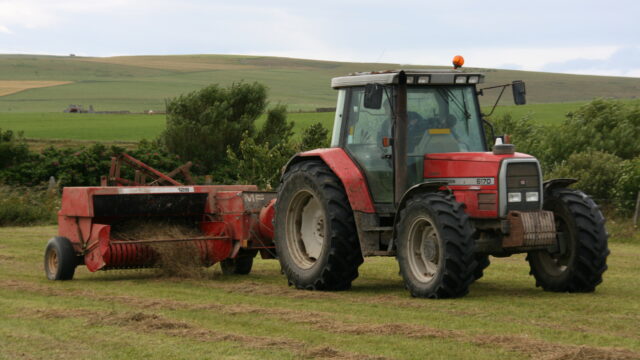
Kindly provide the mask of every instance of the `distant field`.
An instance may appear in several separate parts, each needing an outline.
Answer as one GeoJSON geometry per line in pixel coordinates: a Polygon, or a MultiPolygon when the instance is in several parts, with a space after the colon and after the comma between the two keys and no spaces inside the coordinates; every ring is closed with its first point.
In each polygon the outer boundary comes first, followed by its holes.
{"type": "MultiPolygon", "coordinates": [[[[60,139],[106,141],[138,141],[142,139],[154,139],[163,131],[166,125],[165,115],[125,114],[76,114],[59,112],[61,113],[0,113],[0,129],[24,132],[24,137],[32,139],[60,139]]],[[[295,131],[298,135],[305,128],[318,121],[328,128],[332,127],[334,113],[290,113],[287,118],[295,122],[295,131]]],[[[256,126],[261,127],[264,121],[264,117],[257,120],[256,126]]]]}
{"type": "Polygon", "coordinates": [[[216,264],[205,279],[158,278],[151,270],[127,270],[90,273],[84,268],[78,268],[75,279],[67,282],[49,282],[43,274],[42,255],[47,240],[57,232],[54,226],[26,228],[0,228],[0,359],[129,359],[133,358],[192,359],[478,359],[482,360],[523,359],[567,360],[572,359],[640,359],[640,301],[639,244],[622,243],[616,237],[610,245],[609,269],[595,293],[579,294],[549,293],[536,288],[523,256],[500,259],[494,258],[484,277],[472,285],[468,297],[450,300],[412,299],[404,288],[394,258],[368,258],[360,268],[360,275],[349,292],[314,292],[289,288],[276,260],[257,260],[251,274],[244,276],[223,276],[216,264]]]}
{"type": "MultiPolygon", "coordinates": [[[[35,139],[57,139],[111,141],[138,141],[145,138],[152,139],[158,136],[165,127],[166,121],[164,115],[127,114],[72,114],[59,112],[53,113],[0,113],[0,128],[6,130],[23,131],[25,137],[35,139]]],[[[497,108],[493,116],[499,116],[505,113],[512,113],[513,117],[531,116],[533,121],[543,124],[555,124],[560,123],[568,112],[575,110],[585,103],[560,103],[556,104],[533,104],[522,106],[501,106],[497,108]]],[[[303,129],[316,122],[321,122],[327,129],[331,129],[333,125],[334,113],[289,113],[288,119],[295,122],[295,134],[300,134],[303,129]]],[[[265,118],[261,118],[255,123],[258,127],[262,126],[265,118]]],[[[487,113],[491,108],[484,108],[487,113]]]]}
{"type": "MultiPolygon", "coordinates": [[[[74,83],[50,88],[31,89],[0,97],[0,112],[60,112],[70,104],[92,105],[97,110],[126,110],[137,112],[151,109],[160,110],[165,107],[165,100],[215,83],[225,85],[241,81],[258,81],[268,86],[270,90],[269,96],[272,102],[287,104],[291,111],[304,110],[314,110],[318,107],[335,106],[335,91],[330,88],[331,77],[346,75],[353,72],[405,68],[435,68],[431,66],[404,65],[394,64],[347,63],[271,57],[219,55],[141,56],[96,58],[23,55],[0,55],[0,81],[70,81],[74,83]]],[[[629,98],[640,97],[640,79],[632,78],[571,75],[488,69],[468,69],[470,71],[483,71],[487,76],[485,86],[508,83],[512,80],[524,80],[527,84],[527,92],[530,103],[547,103],[587,101],[597,97],[618,98],[629,98]]],[[[492,104],[499,91],[489,91],[482,99],[484,105],[492,104]]],[[[507,91],[505,98],[508,104],[510,95],[507,91]]],[[[473,64],[473,59],[467,59],[467,63],[473,64]]]]}

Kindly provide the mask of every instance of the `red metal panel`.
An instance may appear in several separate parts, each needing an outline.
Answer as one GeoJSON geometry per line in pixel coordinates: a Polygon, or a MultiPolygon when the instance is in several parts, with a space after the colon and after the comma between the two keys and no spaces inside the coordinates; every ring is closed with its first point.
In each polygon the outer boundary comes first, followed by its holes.
{"type": "Polygon", "coordinates": [[[375,213],[375,209],[364,177],[360,170],[342,148],[330,148],[328,149],[319,149],[301,153],[297,156],[304,157],[320,157],[333,171],[342,182],[344,186],[352,208],[355,211],[359,211],[367,213],[375,213]]]}
{"type": "Polygon", "coordinates": [[[493,178],[493,184],[489,185],[450,185],[446,187],[453,191],[457,201],[466,204],[465,211],[470,217],[481,218],[498,218],[498,212],[497,203],[493,210],[480,210],[478,202],[478,193],[495,193],[497,200],[498,180],[499,172],[502,160],[509,158],[532,158],[532,156],[520,153],[501,155],[496,155],[490,152],[481,152],[477,153],[461,153],[429,154],[425,155],[424,173],[424,177],[428,179],[449,178],[493,178]]]}
{"type": "Polygon", "coordinates": [[[274,227],[275,209],[275,205],[276,199],[272,199],[266,206],[261,209],[259,217],[259,232],[264,240],[273,241],[274,237],[274,227]]]}
{"type": "Polygon", "coordinates": [[[496,200],[497,198],[497,190],[490,191],[470,190],[454,190],[454,195],[457,201],[465,204],[465,213],[473,218],[498,218],[498,213],[497,202],[492,210],[479,210],[478,197],[477,198],[478,193],[492,193],[496,194],[496,200]]]}

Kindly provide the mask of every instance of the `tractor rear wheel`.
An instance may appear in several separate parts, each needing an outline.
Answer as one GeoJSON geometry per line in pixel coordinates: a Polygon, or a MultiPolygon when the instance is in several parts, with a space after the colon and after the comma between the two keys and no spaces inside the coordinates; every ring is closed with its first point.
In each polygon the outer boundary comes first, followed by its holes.
{"type": "Polygon", "coordinates": [[[547,251],[538,251],[530,252],[527,257],[531,270],[531,274],[536,278],[536,285],[547,291],[564,292],[593,292],[596,286],[602,282],[602,275],[607,268],[606,260],[609,253],[607,241],[608,237],[604,224],[605,220],[598,207],[593,200],[581,191],[562,188],[553,190],[545,197],[544,210],[553,211],[557,230],[561,246],[559,254],[552,254],[547,251]]]}
{"type": "Polygon", "coordinates": [[[358,275],[358,267],[363,261],[361,253],[352,209],[342,184],[335,174],[322,161],[312,160],[295,164],[286,172],[279,190],[276,208],[275,242],[279,260],[283,271],[288,278],[289,284],[301,289],[318,290],[343,290],[351,288],[351,283],[358,275]]]}
{"type": "Polygon", "coordinates": [[[245,251],[241,249],[235,258],[230,258],[224,260],[220,262],[222,273],[226,275],[246,275],[250,273],[252,268],[253,260],[256,254],[256,251],[245,251]]]}
{"type": "Polygon", "coordinates": [[[407,201],[405,207],[400,211],[397,226],[397,257],[404,282],[412,296],[426,298],[452,298],[466,295],[470,284],[474,281],[474,272],[477,263],[473,252],[474,242],[472,236],[472,229],[467,216],[462,209],[461,204],[456,202],[452,197],[437,193],[423,193],[415,196],[407,201]]]}
{"type": "Polygon", "coordinates": [[[78,259],[71,243],[66,237],[55,236],[49,240],[46,247],[44,257],[44,266],[46,275],[49,280],[70,280],[73,278],[78,261],[78,259]]]}

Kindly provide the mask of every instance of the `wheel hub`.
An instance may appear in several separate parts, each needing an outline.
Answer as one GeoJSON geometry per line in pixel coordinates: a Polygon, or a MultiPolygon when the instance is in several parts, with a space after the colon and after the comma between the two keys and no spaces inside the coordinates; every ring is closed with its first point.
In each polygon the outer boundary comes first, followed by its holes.
{"type": "Polygon", "coordinates": [[[289,214],[287,218],[287,242],[292,258],[297,266],[304,269],[311,268],[321,255],[325,240],[325,219],[324,210],[319,200],[310,192],[306,190],[303,190],[294,195],[288,210],[289,214]]]}
{"type": "Polygon", "coordinates": [[[425,217],[421,217],[416,219],[410,226],[408,239],[409,243],[407,247],[411,253],[408,257],[411,271],[415,277],[421,282],[430,282],[436,276],[439,265],[440,252],[438,235],[430,219],[425,217]]]}
{"type": "Polygon", "coordinates": [[[48,264],[49,272],[53,274],[57,273],[58,263],[58,259],[57,252],[53,250],[50,250],[48,256],[48,264]]]}

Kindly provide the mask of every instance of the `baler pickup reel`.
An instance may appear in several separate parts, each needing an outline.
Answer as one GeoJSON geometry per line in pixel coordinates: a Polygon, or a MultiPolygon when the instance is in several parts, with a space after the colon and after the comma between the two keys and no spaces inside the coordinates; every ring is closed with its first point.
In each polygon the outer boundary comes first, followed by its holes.
{"type": "MultiPolygon", "coordinates": [[[[234,262],[242,260],[245,266],[259,252],[265,257],[271,257],[273,246],[271,241],[274,192],[258,192],[255,185],[183,185],[172,178],[123,153],[113,161],[109,180],[119,184],[137,184],[131,186],[69,187],[63,190],[61,210],[58,215],[59,235],[49,241],[45,255],[45,269],[50,279],[72,279],[76,265],[85,264],[91,272],[99,270],[140,268],[157,266],[162,257],[172,256],[161,250],[169,246],[189,247],[201,265],[210,266],[218,262],[227,261],[226,269],[233,268],[234,262]],[[121,178],[119,161],[124,161],[138,171],[135,182],[121,178]],[[145,182],[141,173],[151,179],[150,184],[170,184],[166,186],[137,185],[145,182]]],[[[188,170],[189,163],[176,171],[188,170]]]]}

